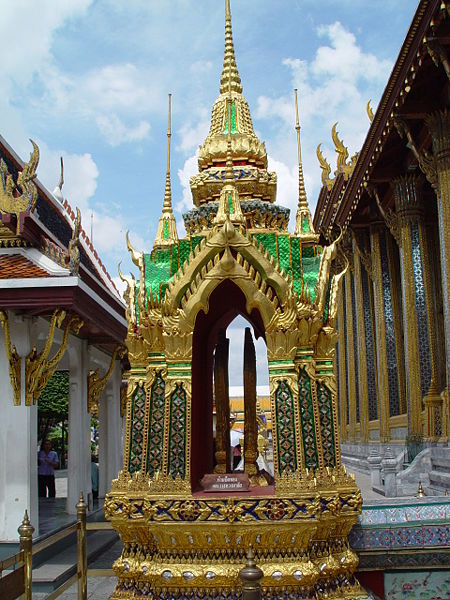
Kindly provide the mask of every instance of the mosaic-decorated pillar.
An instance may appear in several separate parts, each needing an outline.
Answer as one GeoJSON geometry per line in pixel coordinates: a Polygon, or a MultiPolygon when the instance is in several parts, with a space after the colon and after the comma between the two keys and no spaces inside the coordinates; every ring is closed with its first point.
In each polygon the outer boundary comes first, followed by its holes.
{"type": "Polygon", "coordinates": [[[302,455],[303,453],[306,468],[311,469],[323,468],[323,454],[321,450],[322,443],[321,436],[319,404],[317,394],[317,388],[315,378],[315,367],[312,359],[313,355],[312,349],[305,348],[297,350],[295,362],[298,380],[300,423],[302,435],[302,455]]]}
{"type": "Polygon", "coordinates": [[[144,366],[133,366],[128,373],[125,440],[124,453],[124,472],[135,473],[145,469],[144,458],[145,431],[148,420],[148,406],[145,387],[146,371],[144,366]]]}
{"type": "MultiPolygon", "coordinates": [[[[431,167],[432,180],[437,194],[442,278],[442,285],[446,346],[446,370],[447,392],[449,387],[450,377],[450,249],[450,114],[448,110],[444,110],[429,115],[426,121],[432,137],[434,163],[431,167]]],[[[444,412],[445,423],[444,428],[448,431],[448,402],[444,412]]]]}
{"type": "Polygon", "coordinates": [[[152,353],[149,357],[149,364],[147,368],[147,383],[146,388],[147,392],[146,431],[147,431],[146,440],[147,445],[145,453],[145,472],[153,478],[157,472],[162,471],[163,465],[164,432],[165,424],[165,393],[167,374],[167,368],[164,355],[159,353],[152,353]]]}
{"type": "Polygon", "coordinates": [[[356,339],[357,356],[358,372],[358,384],[360,404],[359,412],[360,420],[360,441],[367,442],[369,438],[368,424],[369,416],[369,409],[368,396],[369,398],[368,383],[366,341],[366,325],[364,315],[364,300],[361,270],[362,270],[361,261],[357,246],[357,241],[353,238],[353,263],[354,267],[353,271],[354,277],[354,310],[356,325],[356,329],[355,333],[356,339]]]}
{"type": "Polygon", "coordinates": [[[348,387],[347,391],[348,395],[349,415],[349,437],[351,441],[356,441],[357,406],[359,402],[359,390],[357,384],[357,362],[355,340],[355,333],[354,329],[355,321],[354,317],[352,296],[353,288],[352,275],[350,270],[347,270],[345,277],[345,298],[344,298],[346,310],[346,330],[347,354],[346,358],[347,362],[348,379],[347,383],[348,387]]]}
{"type": "Polygon", "coordinates": [[[316,430],[316,439],[320,445],[319,450],[319,466],[321,466],[323,460],[323,467],[330,468],[340,466],[340,455],[339,430],[337,412],[337,391],[333,371],[333,364],[332,357],[328,356],[326,357],[317,357],[316,362],[316,387],[319,422],[320,429],[316,430]]]}
{"type": "MultiPolygon", "coordinates": [[[[385,442],[389,440],[389,374],[387,352],[385,305],[385,289],[389,283],[389,279],[386,280],[386,267],[383,268],[380,238],[384,236],[384,227],[376,226],[372,226],[370,230],[371,256],[373,275],[374,305],[375,319],[375,327],[377,343],[377,364],[378,368],[377,375],[380,406],[379,420],[380,424],[380,441],[385,442]]],[[[393,331],[390,331],[390,340],[392,343],[393,337],[393,331]]]]}
{"type": "MultiPolygon", "coordinates": [[[[394,333],[395,353],[396,364],[394,369],[389,373],[390,377],[390,417],[407,413],[406,392],[405,363],[404,354],[402,294],[401,293],[401,272],[399,251],[398,244],[394,237],[386,233],[385,237],[389,283],[384,293],[389,292],[390,296],[391,308],[387,313],[386,317],[392,324],[394,333]],[[392,314],[392,321],[390,321],[391,312],[392,314]]],[[[385,306],[388,306],[387,295],[385,306]]]]}
{"type": "Polygon", "coordinates": [[[303,444],[300,431],[300,414],[298,388],[297,374],[294,357],[281,359],[275,356],[272,351],[276,346],[275,340],[284,334],[280,332],[267,333],[269,378],[273,429],[273,441],[274,471],[275,477],[302,469],[305,465],[303,453],[303,444]]]}
{"type": "Polygon", "coordinates": [[[168,362],[167,379],[165,387],[165,418],[163,472],[175,479],[185,480],[190,483],[190,432],[191,388],[191,362],[168,362]]]}
{"type": "MultiPolygon", "coordinates": [[[[413,434],[422,434],[422,409],[423,399],[431,385],[430,340],[428,326],[428,309],[426,299],[426,289],[423,257],[424,243],[422,193],[422,179],[414,174],[396,179],[393,183],[396,210],[398,215],[401,239],[400,255],[401,259],[401,275],[403,302],[403,327],[405,343],[406,380],[408,405],[408,431],[413,434]]],[[[437,392],[438,404],[440,399],[437,392]]]]}

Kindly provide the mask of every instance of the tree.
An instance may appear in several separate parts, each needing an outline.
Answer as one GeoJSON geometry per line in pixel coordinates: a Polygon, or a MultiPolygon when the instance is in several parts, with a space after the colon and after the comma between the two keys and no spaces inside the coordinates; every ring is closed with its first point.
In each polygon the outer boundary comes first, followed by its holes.
{"type": "Polygon", "coordinates": [[[50,379],[41,394],[38,401],[38,439],[42,440],[49,436],[49,432],[54,428],[60,424],[64,424],[67,419],[68,413],[69,389],[69,375],[68,371],[57,371],[50,379]]]}

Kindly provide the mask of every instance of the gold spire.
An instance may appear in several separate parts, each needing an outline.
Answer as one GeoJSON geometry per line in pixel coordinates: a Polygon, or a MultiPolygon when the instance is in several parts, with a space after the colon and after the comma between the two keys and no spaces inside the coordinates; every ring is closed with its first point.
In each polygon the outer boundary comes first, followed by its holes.
{"type": "Polygon", "coordinates": [[[232,28],[230,6],[229,0],[225,0],[225,49],[223,69],[221,77],[220,94],[226,94],[228,87],[230,81],[231,83],[231,90],[239,94],[242,94],[242,86],[236,63],[234,46],[232,32],[232,28]]]}
{"type": "Polygon", "coordinates": [[[214,220],[215,225],[221,225],[229,219],[232,223],[245,225],[245,218],[242,212],[239,196],[234,177],[231,127],[232,105],[233,101],[232,92],[232,75],[229,71],[228,96],[226,105],[227,109],[227,120],[228,124],[227,139],[226,165],[225,178],[224,184],[220,194],[218,211],[214,220]]]}
{"type": "Polygon", "coordinates": [[[308,204],[304,181],[301,154],[300,131],[299,117],[298,108],[297,89],[294,89],[296,116],[296,125],[298,152],[299,187],[298,206],[296,216],[295,235],[305,242],[318,242],[319,235],[315,233],[311,215],[308,204]]]}
{"type": "Polygon", "coordinates": [[[172,213],[171,192],[170,162],[170,151],[171,129],[171,93],[168,96],[169,107],[168,105],[168,114],[167,153],[167,157],[166,178],[164,199],[163,206],[163,213],[172,213]]]}
{"type": "Polygon", "coordinates": [[[157,233],[154,244],[154,249],[160,247],[171,245],[178,241],[178,237],[175,218],[172,209],[171,188],[170,165],[170,150],[171,128],[171,93],[168,96],[168,121],[167,144],[167,163],[165,189],[162,213],[158,223],[157,233]]]}

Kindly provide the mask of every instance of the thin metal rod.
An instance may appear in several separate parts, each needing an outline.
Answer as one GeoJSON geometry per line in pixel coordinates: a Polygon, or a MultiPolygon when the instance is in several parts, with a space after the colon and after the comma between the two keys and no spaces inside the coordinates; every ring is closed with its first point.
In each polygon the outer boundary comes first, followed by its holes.
{"type": "Polygon", "coordinates": [[[87,563],[86,540],[86,514],[87,506],[84,500],[83,493],[81,492],[79,501],[76,506],[77,510],[78,529],[77,532],[77,564],[78,586],[78,600],[87,600],[87,563]]]}

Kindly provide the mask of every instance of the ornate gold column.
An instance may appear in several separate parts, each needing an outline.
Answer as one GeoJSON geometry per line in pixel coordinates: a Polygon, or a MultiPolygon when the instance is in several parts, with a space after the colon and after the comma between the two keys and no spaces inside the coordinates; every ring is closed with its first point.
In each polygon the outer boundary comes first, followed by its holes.
{"type": "MultiPolygon", "coordinates": [[[[397,213],[400,238],[400,257],[403,304],[403,331],[405,343],[405,359],[407,394],[408,429],[410,434],[422,434],[422,424],[421,420],[422,404],[421,374],[419,353],[419,336],[415,281],[415,271],[413,261],[421,258],[413,256],[413,252],[417,253],[417,248],[413,248],[413,237],[418,229],[418,217],[423,214],[420,203],[421,195],[421,180],[415,175],[408,175],[394,180],[393,185],[395,205],[397,213]]],[[[422,338],[421,343],[426,343],[422,338]]]]}
{"type": "MultiPolygon", "coordinates": [[[[449,305],[450,299],[450,114],[448,110],[436,112],[428,116],[426,121],[432,137],[433,153],[433,160],[428,162],[424,169],[437,194],[441,260],[443,299],[446,347],[446,369],[447,391],[450,380],[450,309],[449,305]]],[[[448,401],[444,410],[444,430],[448,431],[448,401]]]]}
{"type": "Polygon", "coordinates": [[[214,470],[217,473],[225,473],[230,472],[231,468],[230,447],[230,413],[229,396],[228,373],[229,347],[229,340],[225,337],[225,333],[222,329],[219,334],[218,342],[216,346],[214,358],[214,383],[215,395],[216,417],[216,451],[215,455],[217,463],[214,470]]]}
{"type": "Polygon", "coordinates": [[[354,442],[356,438],[356,404],[357,400],[355,364],[355,341],[353,327],[353,311],[352,300],[351,277],[351,272],[349,269],[345,275],[345,298],[346,314],[347,350],[346,354],[348,375],[347,381],[348,387],[347,391],[349,400],[348,404],[349,414],[349,439],[354,442]]]}
{"type": "Polygon", "coordinates": [[[354,275],[355,303],[357,330],[356,334],[357,340],[359,386],[360,408],[360,441],[367,442],[369,438],[368,423],[369,418],[368,395],[367,359],[366,352],[366,342],[364,312],[364,304],[361,271],[361,262],[357,240],[353,237],[353,263],[354,267],[353,271],[354,275]]]}
{"type": "Polygon", "coordinates": [[[347,439],[347,377],[346,354],[346,344],[344,318],[344,301],[345,301],[343,289],[342,285],[339,291],[338,316],[338,335],[339,371],[339,403],[341,440],[344,441],[347,439]]]}
{"type": "Polygon", "coordinates": [[[371,251],[374,297],[375,319],[377,360],[378,369],[377,373],[379,400],[380,441],[385,442],[390,439],[389,414],[389,389],[388,372],[387,353],[385,331],[385,312],[383,288],[383,277],[380,248],[380,225],[370,227],[370,231],[371,251]]]}

